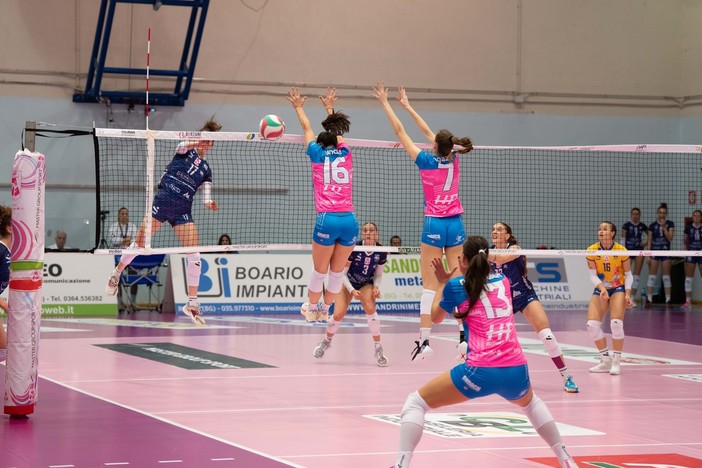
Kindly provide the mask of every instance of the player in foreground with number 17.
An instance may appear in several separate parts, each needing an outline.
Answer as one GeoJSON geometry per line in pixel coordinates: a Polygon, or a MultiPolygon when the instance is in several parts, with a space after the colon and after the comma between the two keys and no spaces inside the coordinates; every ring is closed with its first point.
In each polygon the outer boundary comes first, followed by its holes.
{"type": "Polygon", "coordinates": [[[496,394],[520,407],[536,431],[554,452],[563,468],[572,468],[578,466],[567,452],[556,424],[550,412],[544,403],[532,390],[525,356],[518,341],[513,314],[509,279],[500,273],[492,272],[488,259],[489,249],[486,239],[479,236],[470,236],[463,245],[458,267],[464,276],[451,278],[455,271],[447,271],[439,257],[431,261],[438,286],[431,313],[432,323],[441,323],[449,311],[456,309],[455,317],[463,321],[469,336],[467,360],[435,378],[407,397],[402,411],[400,441],[395,468],[407,468],[417,445],[422,437],[426,411],[444,406],[461,403],[471,399],[496,394]],[[506,331],[499,333],[492,333],[497,329],[506,331]]]}
{"type": "MultiPolygon", "coordinates": [[[[151,223],[151,236],[155,234],[165,222],[169,222],[184,247],[194,247],[199,245],[198,231],[191,214],[193,200],[198,189],[202,186],[204,207],[213,211],[218,211],[218,203],[211,199],[212,172],[209,164],[205,159],[205,155],[214,145],[214,140],[194,140],[180,142],[176,149],[174,157],[163,172],[152,204],[151,223]]],[[[200,253],[187,253],[186,277],[188,293],[188,302],[181,310],[195,325],[205,325],[197,296],[201,269],[200,253]]],[[[109,278],[106,287],[107,295],[115,295],[119,284],[119,278],[123,271],[138,255],[124,253],[109,278]]],[[[144,247],[147,220],[145,217],[136,236],[136,241],[131,247],[144,247]]],[[[221,126],[212,118],[206,122],[201,131],[214,132],[221,130],[221,126]]]]}
{"type": "Polygon", "coordinates": [[[330,307],[336,296],[342,289],[346,262],[356,243],[359,228],[352,201],[353,164],[351,150],[344,141],[343,134],[349,131],[350,124],[348,115],[333,110],[336,93],[334,88],[327,89],[326,95],[320,97],[328,115],[322,123],[324,130],[315,138],[310,122],[303,108],[306,96],[301,96],[299,88],[290,88],[287,98],[294,108],[301,125],[307,150],[306,154],[310,157],[317,219],[313,230],[312,249],[313,269],[308,286],[308,301],[301,306],[301,313],[308,322],[327,321],[330,307]],[[326,290],[321,304],[324,279],[326,279],[329,272],[326,290]]]}
{"type": "Polygon", "coordinates": [[[399,87],[398,99],[403,107],[408,111],[424,136],[433,146],[432,152],[421,150],[409,137],[399,119],[388,102],[388,90],[381,81],[373,89],[372,94],[380,103],[401,144],[419,169],[423,186],[425,205],[420,254],[420,265],[423,288],[420,300],[420,335],[412,355],[412,361],[420,361],[432,355],[433,351],[429,345],[429,337],[431,330],[431,307],[436,293],[437,283],[432,271],[431,263],[433,259],[445,255],[449,266],[452,270],[457,270],[461,246],[466,237],[462,217],[463,209],[458,193],[460,178],[459,154],[469,153],[474,148],[469,137],[457,138],[449,131],[444,129],[435,134],[410,105],[404,87],[399,87]],[[454,151],[455,144],[462,147],[454,151]]]}

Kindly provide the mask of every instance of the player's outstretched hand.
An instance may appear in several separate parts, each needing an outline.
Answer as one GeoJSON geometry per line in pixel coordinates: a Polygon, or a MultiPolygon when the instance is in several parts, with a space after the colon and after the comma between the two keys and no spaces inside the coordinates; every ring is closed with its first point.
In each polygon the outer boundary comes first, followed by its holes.
{"type": "Polygon", "coordinates": [[[217,211],[219,208],[217,202],[213,200],[207,200],[209,201],[205,202],[205,207],[210,210],[213,211],[217,211]]]}
{"type": "Polygon", "coordinates": [[[432,260],[431,264],[435,274],[440,283],[446,283],[451,278],[453,274],[457,269],[457,267],[455,267],[449,271],[447,271],[442,258],[437,257],[432,260]]]}

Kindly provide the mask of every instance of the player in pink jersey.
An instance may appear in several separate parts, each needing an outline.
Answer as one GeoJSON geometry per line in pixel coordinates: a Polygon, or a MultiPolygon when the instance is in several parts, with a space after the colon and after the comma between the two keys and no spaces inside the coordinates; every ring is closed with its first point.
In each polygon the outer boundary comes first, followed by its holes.
{"type": "Polygon", "coordinates": [[[316,138],[303,108],[306,97],[300,95],[299,87],[290,89],[287,99],[294,107],[302,128],[308,155],[311,161],[315,202],[317,217],[313,233],[312,251],[313,269],[308,287],[308,302],[302,305],[301,310],[307,321],[327,321],[329,309],[343,285],[345,264],[355,245],[359,228],[352,201],[352,185],[353,173],[352,154],[342,135],[349,131],[350,122],[348,116],[339,112],[334,112],[333,106],[336,99],[335,89],[329,88],[324,96],[319,96],[329,116],[322,123],[324,130],[316,138]],[[327,277],[329,271],[326,290],[321,304],[324,281],[327,277]]]}
{"type": "Polygon", "coordinates": [[[435,134],[421,117],[410,105],[404,87],[399,88],[398,99],[403,107],[407,110],[422,133],[433,146],[433,152],[424,151],[414,144],[388,102],[388,91],[380,81],[373,89],[373,95],[381,104],[385,113],[402,145],[419,169],[423,186],[425,205],[425,216],[421,244],[421,273],[423,288],[420,300],[420,335],[412,355],[412,361],[421,360],[434,354],[428,340],[431,330],[431,306],[436,293],[437,283],[430,264],[433,259],[445,255],[450,268],[456,269],[465,233],[462,217],[463,210],[459,197],[460,168],[457,155],[468,153],[473,147],[469,137],[457,138],[447,130],[441,130],[435,134]],[[454,150],[455,145],[462,146],[460,150],[454,150]]]}
{"type": "Polygon", "coordinates": [[[560,461],[562,467],[569,468],[577,466],[563,444],[561,435],[550,412],[544,403],[532,390],[526,360],[518,341],[514,321],[509,280],[501,274],[492,273],[488,260],[489,250],[487,240],[479,236],[469,236],[463,245],[458,267],[465,276],[453,277],[454,269],[447,271],[441,258],[432,259],[432,265],[438,285],[437,294],[432,307],[431,316],[433,323],[441,323],[449,311],[457,310],[455,317],[463,320],[469,336],[469,351],[466,361],[435,378],[407,397],[402,411],[400,441],[395,468],[405,468],[409,466],[413,453],[422,436],[426,411],[444,406],[461,403],[474,398],[497,394],[520,407],[539,435],[546,441],[560,461]]]}

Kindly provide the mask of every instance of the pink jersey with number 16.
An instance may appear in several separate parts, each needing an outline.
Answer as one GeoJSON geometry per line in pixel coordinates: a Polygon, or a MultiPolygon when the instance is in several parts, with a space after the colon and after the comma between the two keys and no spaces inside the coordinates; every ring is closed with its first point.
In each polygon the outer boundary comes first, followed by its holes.
{"type": "Polygon", "coordinates": [[[350,212],[354,211],[352,199],[352,187],[353,173],[352,154],[350,148],[343,142],[334,147],[324,148],[314,141],[309,144],[307,152],[312,164],[315,203],[317,213],[332,212],[350,212]]]}

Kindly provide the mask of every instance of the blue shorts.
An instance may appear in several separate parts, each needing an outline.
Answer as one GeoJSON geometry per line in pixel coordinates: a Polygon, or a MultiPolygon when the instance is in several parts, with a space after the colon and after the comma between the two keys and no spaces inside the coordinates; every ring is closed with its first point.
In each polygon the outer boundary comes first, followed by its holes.
{"type": "Polygon", "coordinates": [[[357,240],[359,229],[358,221],[354,212],[330,213],[318,213],[313,233],[313,241],[324,246],[330,246],[338,243],[343,246],[351,246],[355,245],[357,240]]]}
{"type": "Polygon", "coordinates": [[[685,261],[686,263],[697,264],[702,264],[702,257],[685,257],[685,261]]]}
{"type": "Polygon", "coordinates": [[[157,220],[163,223],[168,222],[173,226],[194,222],[191,214],[192,206],[191,202],[182,201],[161,195],[158,192],[153,201],[152,208],[152,217],[157,220]]]}
{"type": "MultiPolygon", "coordinates": [[[[611,288],[607,288],[607,292],[611,298],[615,293],[625,293],[625,286],[617,286],[619,287],[611,288]]],[[[600,296],[600,290],[596,287],[593,292],[593,296],[600,296]]]]}
{"type": "Polygon", "coordinates": [[[530,303],[539,300],[537,295],[534,290],[521,291],[516,288],[512,290],[512,296],[513,312],[514,314],[523,312],[530,303]]]}
{"type": "Polygon", "coordinates": [[[469,366],[464,362],[451,369],[450,374],[453,384],[462,394],[471,399],[490,395],[497,394],[510,401],[516,400],[524,396],[530,388],[530,381],[527,364],[509,367],[497,367],[493,368],[469,366]]]}
{"type": "Polygon", "coordinates": [[[465,231],[462,219],[462,214],[448,217],[437,217],[425,216],[423,229],[422,233],[421,242],[433,246],[442,248],[460,245],[465,241],[465,231]]]}
{"type": "Polygon", "coordinates": [[[350,283],[355,290],[359,290],[360,291],[362,287],[369,285],[373,286],[373,280],[371,277],[369,280],[362,283],[357,283],[353,281],[350,281],[350,283]]]}
{"type": "Polygon", "coordinates": [[[653,261],[664,261],[669,260],[672,258],[668,256],[652,256],[651,259],[653,261]]]}

